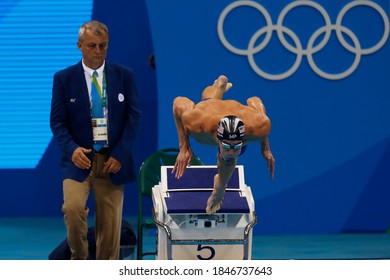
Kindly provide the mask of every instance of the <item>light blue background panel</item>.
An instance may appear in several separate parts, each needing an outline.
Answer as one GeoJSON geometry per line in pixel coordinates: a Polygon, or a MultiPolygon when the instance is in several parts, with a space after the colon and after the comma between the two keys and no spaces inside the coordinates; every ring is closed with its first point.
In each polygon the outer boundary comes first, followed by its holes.
{"type": "Polygon", "coordinates": [[[56,2],[19,0],[20,1],[0,1],[0,109],[0,145],[1,149],[0,168],[33,168],[37,167],[52,138],[49,122],[52,80],[54,72],[80,60],[80,53],[76,46],[77,38],[77,31],[80,25],[91,18],[93,2],[92,0],[72,1],[54,1],[56,2]]]}

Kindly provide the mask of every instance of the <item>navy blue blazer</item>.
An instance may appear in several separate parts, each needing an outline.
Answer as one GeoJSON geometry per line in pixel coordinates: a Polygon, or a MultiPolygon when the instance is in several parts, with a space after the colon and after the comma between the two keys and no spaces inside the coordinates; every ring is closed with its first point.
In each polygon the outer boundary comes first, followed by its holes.
{"type": "MultiPolygon", "coordinates": [[[[64,179],[72,179],[81,182],[87,178],[90,170],[77,168],[71,161],[72,154],[77,147],[93,149],[93,135],[91,122],[90,101],[83,67],[81,62],[55,73],[53,83],[50,119],[50,126],[56,141],[62,153],[61,168],[64,179]]],[[[106,61],[105,66],[108,115],[108,138],[110,155],[121,162],[122,166],[121,170],[115,174],[110,174],[113,184],[124,184],[136,180],[136,171],[132,151],[141,115],[136,87],[132,70],[123,66],[106,61]]],[[[92,162],[93,152],[87,155],[92,162]]]]}

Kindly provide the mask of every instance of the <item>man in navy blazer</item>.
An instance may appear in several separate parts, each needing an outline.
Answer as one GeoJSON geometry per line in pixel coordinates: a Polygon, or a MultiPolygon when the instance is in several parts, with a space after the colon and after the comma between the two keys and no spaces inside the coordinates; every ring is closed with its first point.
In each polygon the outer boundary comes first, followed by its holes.
{"type": "Polygon", "coordinates": [[[54,76],[50,120],[51,129],[62,153],[61,166],[63,181],[64,202],[62,206],[67,233],[68,242],[72,253],[72,259],[88,259],[87,223],[88,211],[86,204],[90,191],[94,191],[95,205],[96,251],[96,259],[119,259],[120,234],[123,204],[124,184],[136,180],[136,173],[132,151],[141,114],[133,73],[129,68],[105,60],[108,46],[108,29],[103,23],[96,21],[89,21],[80,27],[77,45],[82,53],[82,61],[76,64],[58,72],[54,76]],[[99,91],[103,104],[101,109],[104,113],[101,118],[96,118],[92,115],[92,81],[94,72],[97,72],[97,80],[99,91]],[[99,130],[94,130],[97,126],[92,124],[97,121],[103,123],[104,134],[99,130]],[[102,142],[103,148],[94,148],[94,144],[102,142]]]}

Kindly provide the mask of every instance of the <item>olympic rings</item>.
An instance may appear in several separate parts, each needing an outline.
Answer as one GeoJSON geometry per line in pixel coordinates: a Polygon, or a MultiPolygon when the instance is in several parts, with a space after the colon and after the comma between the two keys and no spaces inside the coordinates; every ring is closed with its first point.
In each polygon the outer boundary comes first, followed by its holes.
{"type": "Polygon", "coordinates": [[[248,61],[253,70],[260,76],[266,79],[273,80],[280,80],[285,79],[293,75],[300,66],[303,56],[306,56],[311,69],[318,75],[325,79],[334,80],[342,79],[352,74],[358,66],[362,55],[372,54],[382,48],[389,36],[389,18],[383,9],[377,4],[371,1],[363,0],[354,1],[349,3],[342,8],[337,17],[335,24],[332,24],[329,16],[325,9],[319,4],[313,1],[299,0],[290,3],[282,10],[275,25],[272,22],[271,16],[265,8],[257,2],[241,0],[232,3],[223,10],[218,20],[218,35],[223,45],[230,51],[238,55],[247,56],[248,61]],[[243,6],[248,6],[255,9],[261,13],[265,20],[266,25],[255,32],[249,41],[247,49],[240,49],[230,44],[226,38],[224,31],[224,22],[229,13],[233,10],[243,6]],[[375,10],[381,17],[383,21],[384,27],[382,38],[373,46],[366,48],[362,48],[359,40],[355,34],[349,29],[342,25],[343,18],[350,10],[358,6],[367,6],[375,10]],[[262,51],[269,43],[275,31],[281,44],[290,52],[296,55],[296,59],[292,66],[285,73],[275,74],[270,74],[261,69],[255,62],[254,55],[262,51]],[[341,45],[348,51],[355,55],[355,59],[350,67],[341,73],[328,73],[319,68],[314,61],[313,55],[323,49],[329,41],[333,30],[336,32],[337,38],[341,45]],[[295,33],[283,24],[286,15],[292,10],[301,6],[307,6],[316,10],[322,15],[325,25],[317,29],[311,36],[308,41],[306,48],[303,47],[301,41],[295,33]],[[287,35],[293,40],[294,46],[286,40],[285,35],[287,35]],[[265,34],[263,40],[257,45],[255,45],[259,38],[265,34]],[[345,40],[345,35],[348,36],[353,45],[352,45],[345,40]],[[323,34],[324,34],[320,42],[315,41],[323,34]]]}

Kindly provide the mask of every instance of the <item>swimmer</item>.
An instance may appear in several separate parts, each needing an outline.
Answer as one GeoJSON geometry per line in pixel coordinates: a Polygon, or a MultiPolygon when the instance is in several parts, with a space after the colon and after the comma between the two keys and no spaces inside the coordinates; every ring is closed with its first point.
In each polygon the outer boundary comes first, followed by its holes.
{"type": "Polygon", "coordinates": [[[275,161],[269,145],[268,138],[271,128],[271,123],[269,118],[267,117],[265,107],[259,97],[250,97],[247,101],[247,105],[244,105],[234,100],[223,100],[223,95],[233,86],[228,80],[226,76],[221,75],[215,80],[213,84],[205,88],[202,94],[202,101],[196,104],[191,100],[185,97],[180,96],[175,98],[173,104],[173,113],[179,140],[180,151],[172,171],[177,179],[181,178],[190,164],[193,154],[188,137],[191,137],[201,144],[218,146],[217,159],[217,163],[218,173],[214,176],[213,190],[207,202],[206,211],[209,215],[218,211],[221,206],[228,181],[233,173],[236,166],[238,157],[244,153],[247,145],[253,142],[260,142],[260,149],[263,157],[266,161],[271,178],[274,179],[275,161]]]}

